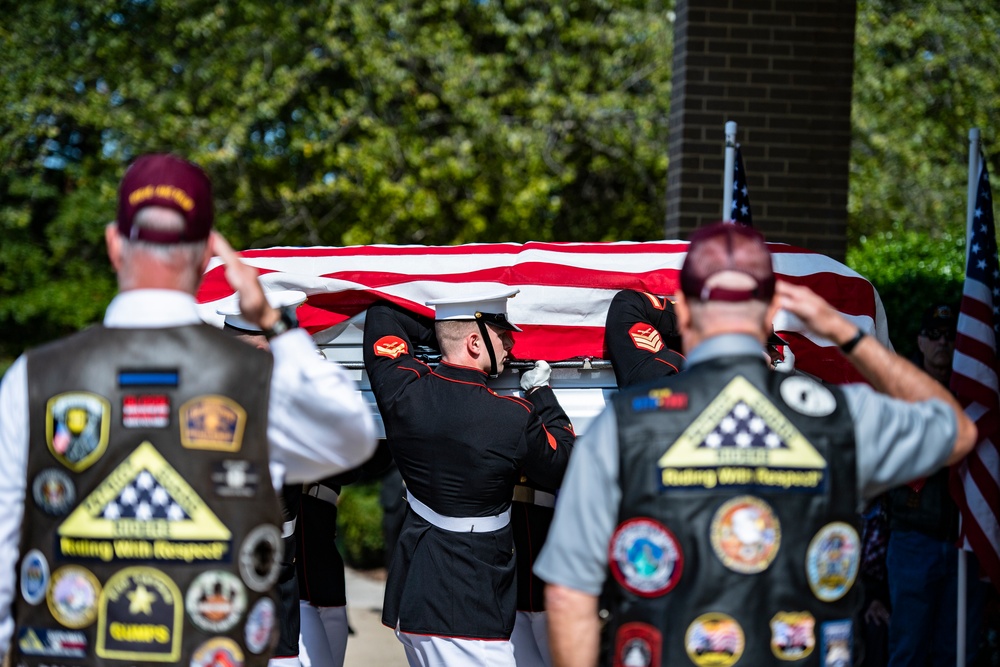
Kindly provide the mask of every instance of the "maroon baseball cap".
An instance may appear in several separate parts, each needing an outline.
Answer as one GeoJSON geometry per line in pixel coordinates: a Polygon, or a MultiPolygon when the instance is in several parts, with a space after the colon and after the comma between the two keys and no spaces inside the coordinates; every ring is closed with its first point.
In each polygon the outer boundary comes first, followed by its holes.
{"type": "Polygon", "coordinates": [[[721,301],[736,302],[754,300],[769,302],[774,294],[776,281],[773,271],[771,255],[761,234],[752,228],[737,224],[717,223],[698,229],[692,235],[680,276],[681,292],[690,299],[701,301],[721,301]]]}
{"type": "Polygon", "coordinates": [[[117,223],[120,234],[127,238],[161,244],[194,242],[206,239],[211,231],[213,222],[213,204],[210,180],[205,172],[193,163],[171,154],[147,154],[136,159],[126,171],[119,188],[117,223]],[[145,228],[133,228],[133,221],[137,211],[148,206],[160,206],[176,210],[185,218],[184,229],[170,231],[145,228]]]}

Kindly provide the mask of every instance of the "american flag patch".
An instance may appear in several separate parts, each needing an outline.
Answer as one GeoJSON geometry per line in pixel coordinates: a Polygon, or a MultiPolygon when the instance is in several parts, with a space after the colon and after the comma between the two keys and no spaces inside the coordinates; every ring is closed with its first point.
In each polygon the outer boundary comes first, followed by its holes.
{"type": "Polygon", "coordinates": [[[143,395],[125,395],[122,400],[122,423],[125,428],[165,428],[169,426],[170,420],[170,403],[168,395],[156,394],[145,394],[143,395]]]}

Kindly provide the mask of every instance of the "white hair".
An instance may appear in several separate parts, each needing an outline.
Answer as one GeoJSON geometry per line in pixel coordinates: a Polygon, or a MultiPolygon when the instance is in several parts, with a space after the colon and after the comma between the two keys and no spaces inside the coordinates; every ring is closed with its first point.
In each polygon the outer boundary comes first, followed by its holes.
{"type": "MultiPolygon", "coordinates": [[[[192,292],[196,289],[201,279],[201,259],[205,251],[207,240],[169,244],[160,244],[121,236],[121,268],[119,272],[119,281],[123,284],[134,283],[137,272],[141,272],[145,263],[151,261],[157,262],[174,270],[177,274],[179,287],[189,287],[192,292]]],[[[161,231],[176,231],[184,228],[185,220],[179,212],[163,207],[152,206],[139,209],[133,220],[133,230],[146,229],[161,231]]]]}

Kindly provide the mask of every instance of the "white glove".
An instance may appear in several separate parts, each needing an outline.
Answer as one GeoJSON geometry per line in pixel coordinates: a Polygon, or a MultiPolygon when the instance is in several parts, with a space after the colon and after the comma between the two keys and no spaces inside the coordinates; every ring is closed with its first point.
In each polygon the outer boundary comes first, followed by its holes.
{"type": "Polygon", "coordinates": [[[551,373],[551,366],[544,360],[535,362],[534,368],[522,373],[520,380],[520,386],[526,393],[537,387],[548,386],[551,373]]]}

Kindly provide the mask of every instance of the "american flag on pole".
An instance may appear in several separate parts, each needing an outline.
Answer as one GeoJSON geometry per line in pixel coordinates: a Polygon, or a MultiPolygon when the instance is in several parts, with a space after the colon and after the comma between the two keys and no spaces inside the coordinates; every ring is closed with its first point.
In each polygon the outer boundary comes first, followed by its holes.
{"type": "Polygon", "coordinates": [[[733,194],[730,219],[734,222],[749,227],[753,227],[752,213],[748,191],[746,176],[740,145],[736,144],[735,152],[733,183],[733,194]]]}
{"type": "Polygon", "coordinates": [[[977,426],[980,440],[973,452],[952,469],[951,490],[961,513],[960,544],[964,549],[973,551],[994,585],[1000,589],[1000,452],[1000,385],[998,381],[997,335],[1000,330],[1000,277],[993,210],[986,160],[980,155],[981,166],[971,227],[967,235],[966,275],[958,320],[951,388],[977,426]]]}
{"type": "MultiPolygon", "coordinates": [[[[332,328],[357,315],[381,298],[428,317],[434,313],[424,302],[437,298],[493,294],[501,287],[517,287],[521,292],[508,305],[509,318],[524,330],[515,336],[514,354],[517,359],[559,361],[580,358],[607,359],[603,334],[609,303],[619,290],[628,288],[660,295],[674,295],[688,244],[679,240],[654,242],[576,243],[497,243],[439,246],[281,247],[241,252],[242,260],[258,268],[266,290],[297,289],[308,294],[308,302],[297,310],[301,325],[313,333],[332,328]]],[[[813,288],[861,328],[889,344],[884,308],[873,286],[854,271],[827,256],[782,244],[770,244],[778,277],[813,288]]],[[[805,333],[793,317],[780,313],[774,324],[795,351],[798,368],[832,382],[856,381],[859,376],[832,343],[805,333]]],[[[236,297],[225,279],[219,258],[210,263],[197,297],[203,319],[222,325],[216,310],[230,305],[236,297]]]]}

